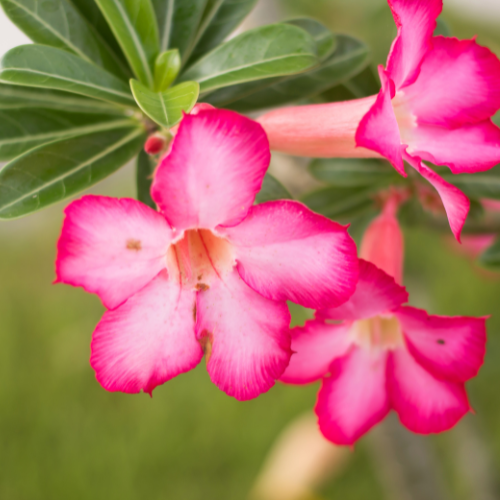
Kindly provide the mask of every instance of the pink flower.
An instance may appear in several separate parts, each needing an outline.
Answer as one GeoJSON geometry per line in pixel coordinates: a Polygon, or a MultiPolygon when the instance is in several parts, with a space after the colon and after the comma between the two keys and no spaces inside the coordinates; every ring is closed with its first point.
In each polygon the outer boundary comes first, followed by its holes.
{"type": "Polygon", "coordinates": [[[98,295],[108,309],[93,334],[91,364],[101,385],[108,390],[130,393],[151,392],[158,385],[195,367],[205,352],[208,371],[213,382],[226,393],[240,400],[250,399],[269,389],[285,370],[290,358],[289,312],[285,301],[290,300],[311,307],[326,307],[344,302],[353,293],[357,276],[356,247],[344,227],[312,212],[296,201],[278,201],[252,206],[270,160],[268,141],[260,125],[235,113],[221,110],[208,110],[184,117],[168,154],[157,169],[151,194],[159,208],[159,213],[134,200],[87,196],[69,205],[58,246],[57,281],[81,287],[98,295]],[[335,269],[335,273],[325,273],[324,269],[335,269]]]}
{"type": "Polygon", "coordinates": [[[272,149],[301,156],[324,157],[386,157],[401,175],[405,175],[404,159],[439,192],[448,216],[452,230],[458,240],[469,209],[469,200],[460,190],[448,183],[422,162],[422,160],[449,167],[453,173],[477,172],[489,169],[500,162],[500,129],[492,123],[491,118],[500,107],[500,61],[487,49],[478,45],[474,40],[461,41],[455,38],[433,37],[436,20],[442,9],[442,0],[388,0],[398,29],[398,35],[392,46],[386,68],[379,67],[382,88],[378,96],[346,102],[286,108],[277,110],[262,116],[259,120],[267,132],[272,149]]]}
{"type": "Polygon", "coordinates": [[[317,311],[316,318],[292,330],[292,349],[295,353],[281,380],[293,384],[305,384],[322,379],[316,407],[320,429],[326,438],[339,445],[351,445],[385,417],[391,409],[397,412],[402,423],[412,431],[424,434],[440,432],[451,429],[470,409],[464,383],[476,375],[483,362],[485,351],[486,334],[484,318],[433,316],[425,311],[404,305],[408,299],[407,291],[388,274],[368,260],[396,273],[399,278],[402,274],[402,236],[394,214],[394,205],[389,205],[381,216],[373,222],[363,242],[361,254],[366,260],[360,260],[360,277],[356,291],[349,301],[342,306],[317,311]]]}

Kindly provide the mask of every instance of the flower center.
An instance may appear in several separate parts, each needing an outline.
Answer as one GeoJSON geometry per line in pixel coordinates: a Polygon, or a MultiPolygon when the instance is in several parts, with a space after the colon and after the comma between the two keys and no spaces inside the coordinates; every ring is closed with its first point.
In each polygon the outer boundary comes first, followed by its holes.
{"type": "Polygon", "coordinates": [[[359,320],[354,323],[351,330],[355,343],[362,347],[369,348],[378,348],[391,350],[401,346],[403,343],[403,337],[401,327],[399,321],[393,316],[377,316],[369,319],[359,320]]]}
{"type": "Polygon", "coordinates": [[[405,96],[404,91],[396,92],[395,96],[392,100],[392,104],[400,132],[401,142],[408,145],[411,144],[412,131],[417,125],[417,118],[411,111],[407,100],[405,96]]]}
{"type": "Polygon", "coordinates": [[[167,267],[169,275],[177,279],[186,287],[192,287],[199,291],[203,291],[209,288],[213,278],[231,271],[235,264],[232,246],[228,241],[213,234],[211,230],[201,229],[185,231],[183,238],[169,248],[167,256],[167,267]]]}

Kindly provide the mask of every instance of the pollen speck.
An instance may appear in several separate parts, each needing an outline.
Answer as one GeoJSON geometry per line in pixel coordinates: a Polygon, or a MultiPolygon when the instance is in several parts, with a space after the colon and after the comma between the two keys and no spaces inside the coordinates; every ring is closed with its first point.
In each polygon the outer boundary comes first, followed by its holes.
{"type": "Polygon", "coordinates": [[[128,250],[139,251],[142,249],[142,245],[140,240],[133,239],[129,239],[126,244],[126,247],[128,250]]]}
{"type": "Polygon", "coordinates": [[[203,283],[197,283],[195,287],[196,290],[199,291],[205,291],[209,289],[210,288],[207,284],[203,283]]]}
{"type": "Polygon", "coordinates": [[[437,343],[441,345],[445,345],[445,341],[443,339],[439,339],[438,338],[437,343]]]}
{"type": "Polygon", "coordinates": [[[193,319],[196,323],[197,315],[197,307],[196,302],[193,306],[193,310],[192,311],[193,315],[193,319]]]}

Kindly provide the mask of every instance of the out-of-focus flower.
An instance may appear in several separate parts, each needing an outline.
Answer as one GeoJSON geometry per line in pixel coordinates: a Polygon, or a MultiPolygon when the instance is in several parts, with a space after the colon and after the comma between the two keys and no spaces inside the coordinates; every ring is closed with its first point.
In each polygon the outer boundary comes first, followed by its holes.
{"type": "Polygon", "coordinates": [[[58,245],[57,281],[81,287],[99,296],[108,310],[93,334],[91,363],[102,386],[108,390],[136,393],[142,390],[149,393],[158,385],[195,367],[205,352],[208,371],[213,382],[226,393],[240,400],[250,399],[269,389],[282,374],[290,359],[289,312],[285,301],[290,300],[308,307],[326,307],[343,303],[354,291],[358,270],[355,245],[344,227],[312,212],[299,202],[279,201],[252,206],[270,161],[268,141],[260,125],[236,113],[222,110],[201,110],[198,114],[185,116],[170,147],[156,172],[151,195],[159,208],[159,213],[134,200],[87,196],[69,205],[58,245]]]}
{"type": "Polygon", "coordinates": [[[448,430],[458,422],[470,409],[464,383],[476,375],[483,362],[485,351],[486,331],[484,318],[433,316],[425,311],[403,305],[409,299],[406,291],[398,282],[402,277],[403,239],[395,215],[395,203],[388,203],[383,213],[368,228],[361,251],[360,278],[356,291],[349,301],[342,306],[317,311],[315,319],[292,331],[292,350],[296,352],[282,378],[285,383],[305,384],[322,379],[316,408],[320,429],[327,438],[336,444],[351,445],[371,428],[385,417],[391,409],[397,412],[402,423],[413,432],[425,434],[448,430]]]}
{"type": "Polygon", "coordinates": [[[459,40],[455,38],[433,37],[436,20],[442,9],[442,0],[388,0],[398,29],[398,35],[392,46],[386,67],[379,67],[382,88],[379,95],[353,101],[286,108],[270,112],[259,119],[268,134],[272,149],[296,155],[318,157],[373,157],[382,156],[388,159],[400,174],[405,175],[404,160],[417,171],[438,191],[447,213],[452,231],[458,240],[469,209],[469,200],[459,189],[445,181],[434,171],[424,164],[423,160],[449,167],[453,173],[471,173],[487,170],[500,162],[500,129],[492,123],[491,118],[500,107],[500,62],[496,56],[473,40],[459,40]]]}

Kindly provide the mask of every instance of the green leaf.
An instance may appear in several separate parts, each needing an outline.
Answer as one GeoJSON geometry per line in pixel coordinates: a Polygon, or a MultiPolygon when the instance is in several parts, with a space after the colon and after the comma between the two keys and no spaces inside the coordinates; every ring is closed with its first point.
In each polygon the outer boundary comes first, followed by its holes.
{"type": "Polygon", "coordinates": [[[386,162],[374,159],[315,159],[310,163],[309,168],[310,173],[317,179],[338,187],[358,187],[374,185],[388,185],[396,183],[401,183],[404,179],[386,162]]]}
{"type": "Polygon", "coordinates": [[[32,108],[38,108],[55,109],[69,112],[84,113],[110,114],[124,116],[127,110],[120,106],[119,107],[102,101],[79,96],[69,93],[43,89],[11,85],[0,84],[0,110],[32,108]]]}
{"type": "Polygon", "coordinates": [[[497,166],[485,172],[480,172],[472,174],[463,174],[455,175],[450,173],[448,169],[438,169],[443,178],[463,191],[467,196],[475,198],[483,198],[500,199],[500,165],[497,166]]]}
{"type": "Polygon", "coordinates": [[[65,199],[91,186],[109,175],[125,164],[137,154],[143,146],[145,138],[144,130],[136,128],[129,128],[102,133],[101,132],[50,143],[31,150],[7,164],[0,172],[0,218],[7,219],[20,217],[39,210],[49,205],[65,199]]]}
{"type": "Polygon", "coordinates": [[[195,38],[192,43],[191,48],[188,48],[184,57],[189,58],[188,67],[205,54],[219,45],[240,24],[256,5],[257,0],[209,0],[195,38]]]}
{"type": "Polygon", "coordinates": [[[159,38],[156,16],[151,0],[95,0],[111,28],[137,78],[149,88],[153,88],[153,74],[152,70],[156,57],[160,51],[159,38]]]}
{"type": "Polygon", "coordinates": [[[38,45],[24,45],[13,48],[5,54],[0,64],[0,82],[35,87],[39,87],[66,91],[129,106],[135,103],[127,85],[116,77],[105,70],[85,61],[78,57],[63,50],[51,47],[38,45]]]}
{"type": "Polygon", "coordinates": [[[325,26],[317,20],[310,18],[299,18],[286,21],[287,24],[291,24],[301,28],[311,34],[316,41],[317,47],[318,57],[323,60],[329,56],[334,52],[337,43],[335,35],[325,26]]]}
{"type": "Polygon", "coordinates": [[[330,88],[337,83],[348,80],[366,66],[369,56],[368,47],[362,42],[354,38],[344,35],[337,35],[337,49],[321,65],[305,73],[297,75],[254,83],[249,83],[222,89],[207,96],[206,101],[216,106],[227,107],[241,112],[245,112],[295,102],[318,94],[330,88]]]}
{"type": "Polygon", "coordinates": [[[373,187],[349,188],[327,187],[311,192],[301,197],[301,201],[314,211],[332,219],[337,219],[348,220],[366,213],[372,210],[374,206],[374,195],[376,191],[373,187]]]}
{"type": "Polygon", "coordinates": [[[20,109],[16,110],[0,110],[0,161],[9,160],[39,145],[73,136],[105,131],[137,125],[137,123],[128,118],[109,115],[85,114],[76,114],[46,109],[20,109]]]}
{"type": "Polygon", "coordinates": [[[196,82],[185,82],[175,86],[163,92],[157,93],[150,90],[139,82],[135,80],[131,80],[131,89],[138,105],[151,119],[163,127],[168,129],[178,123],[182,117],[182,112],[189,113],[196,103],[199,93],[199,84],[196,82]]]}
{"type": "Polygon", "coordinates": [[[142,150],[137,157],[136,173],[137,193],[137,199],[143,203],[156,210],[156,204],[152,199],[150,191],[152,183],[152,178],[156,165],[155,159],[142,150]]]}
{"type": "Polygon", "coordinates": [[[103,67],[115,75],[126,78],[127,74],[117,61],[116,56],[75,6],[66,0],[41,1],[37,0],[0,0],[6,14],[23,32],[35,42],[43,45],[47,45],[67,50],[79,56],[86,61],[103,67]]]}
{"type": "Polygon", "coordinates": [[[257,195],[255,199],[255,203],[258,204],[266,202],[271,201],[286,199],[293,199],[292,195],[289,192],[275,177],[267,173],[264,178],[263,183],[261,189],[257,195]]]}
{"type": "Polygon", "coordinates": [[[372,67],[368,65],[365,69],[352,78],[324,92],[321,96],[324,101],[329,102],[335,102],[360,98],[378,94],[380,90],[380,84],[378,79],[375,75],[372,67]]]}
{"type": "Polygon", "coordinates": [[[482,265],[490,269],[498,271],[500,270],[500,238],[499,238],[479,257],[478,262],[482,265]]]}
{"type": "Polygon", "coordinates": [[[181,81],[191,80],[198,81],[201,87],[201,93],[240,83],[272,77],[291,74],[306,70],[318,62],[316,55],[316,45],[314,39],[305,31],[297,27],[285,24],[275,24],[248,31],[221,45],[205,56],[188,69],[181,77],[181,81]]]}
{"type": "Polygon", "coordinates": [[[154,78],[154,90],[158,92],[167,90],[177,77],[181,66],[181,60],[179,52],[176,48],[162,53],[158,57],[155,63],[154,78]]]}

